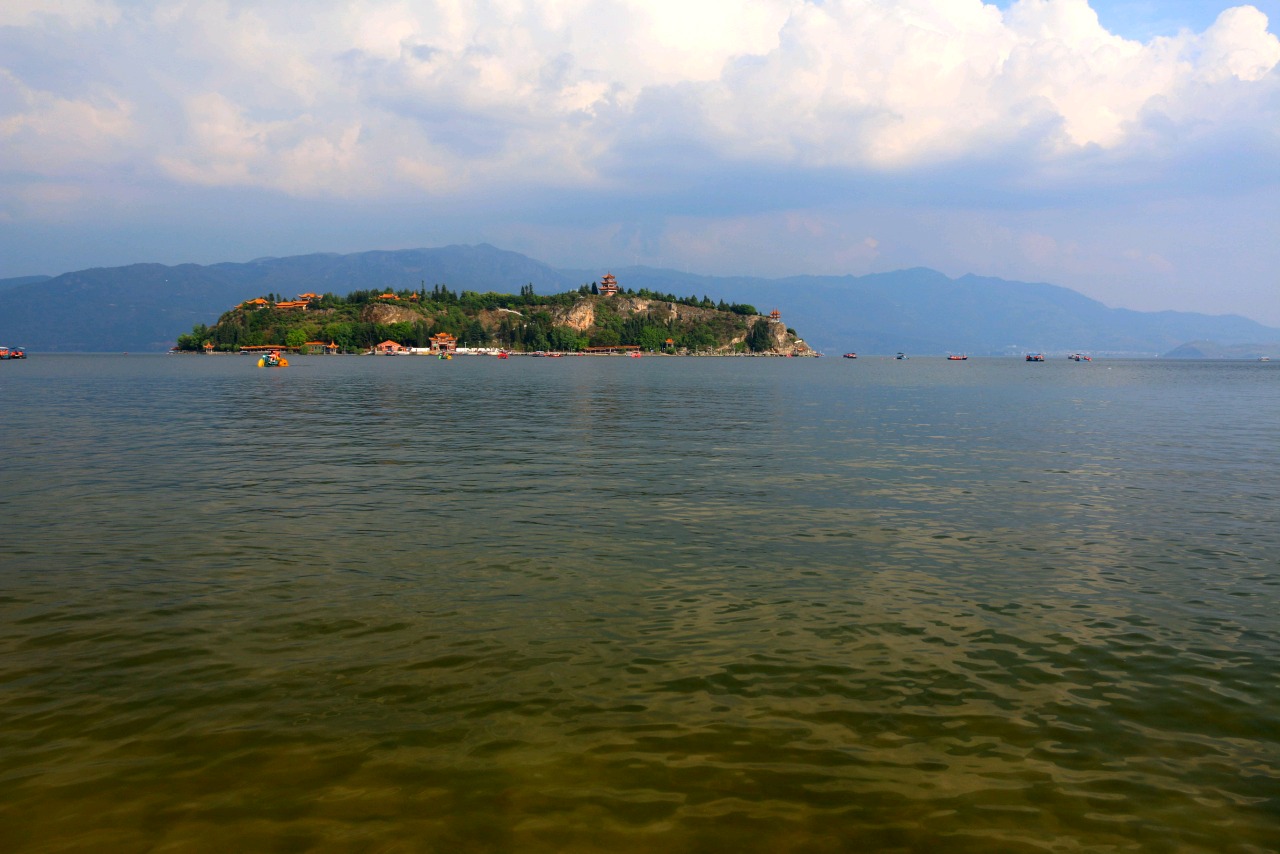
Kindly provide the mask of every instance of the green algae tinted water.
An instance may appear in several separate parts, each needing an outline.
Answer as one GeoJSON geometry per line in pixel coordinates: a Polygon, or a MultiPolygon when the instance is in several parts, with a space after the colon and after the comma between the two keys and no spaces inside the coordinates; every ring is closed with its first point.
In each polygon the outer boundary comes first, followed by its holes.
{"type": "Polygon", "coordinates": [[[0,849],[9,852],[100,851],[1009,851],[1276,851],[1280,842],[1280,364],[1229,363],[693,359],[298,358],[288,370],[260,370],[243,357],[36,356],[0,367],[0,849]]]}

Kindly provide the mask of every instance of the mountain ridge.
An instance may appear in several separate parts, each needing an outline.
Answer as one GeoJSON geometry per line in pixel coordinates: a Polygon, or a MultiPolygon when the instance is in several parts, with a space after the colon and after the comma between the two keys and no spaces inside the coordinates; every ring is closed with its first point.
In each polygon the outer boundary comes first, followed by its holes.
{"type": "Polygon", "coordinates": [[[227,307],[267,293],[346,292],[359,289],[446,286],[458,291],[512,293],[529,284],[540,293],[563,292],[598,280],[606,272],[614,272],[623,287],[749,303],[765,311],[780,309],[786,322],[819,351],[838,352],[1009,355],[1031,350],[1141,356],[1204,357],[1229,353],[1280,354],[1279,330],[1236,315],[1209,315],[1176,311],[1144,312],[1112,308],[1061,285],[1020,282],[972,274],[952,278],[926,267],[854,276],[797,275],[788,277],[710,276],[637,265],[606,269],[558,268],[513,251],[482,244],[350,253],[316,253],[205,265],[144,263],[0,280],[0,342],[25,345],[35,352],[162,351],[197,323],[212,323],[227,307]],[[1193,341],[1204,346],[1182,348],[1193,341]]]}

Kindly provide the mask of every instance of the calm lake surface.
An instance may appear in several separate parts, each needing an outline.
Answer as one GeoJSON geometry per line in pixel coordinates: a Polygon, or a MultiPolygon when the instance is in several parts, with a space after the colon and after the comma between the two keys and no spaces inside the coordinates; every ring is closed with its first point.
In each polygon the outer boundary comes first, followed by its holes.
{"type": "Polygon", "coordinates": [[[259,370],[248,357],[35,356],[0,366],[0,851],[836,852],[1277,851],[1280,829],[1280,364],[926,359],[297,358],[288,370],[259,370]]]}

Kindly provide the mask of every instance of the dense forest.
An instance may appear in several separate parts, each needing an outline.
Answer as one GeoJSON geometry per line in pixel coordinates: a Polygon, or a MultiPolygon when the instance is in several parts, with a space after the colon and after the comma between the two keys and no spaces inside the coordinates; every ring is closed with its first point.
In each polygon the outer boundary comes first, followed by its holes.
{"type": "Polygon", "coordinates": [[[275,345],[296,350],[311,342],[334,344],[341,353],[362,353],[389,339],[405,347],[429,347],[432,336],[443,332],[456,337],[458,346],[475,348],[498,347],[518,351],[581,351],[591,347],[633,345],[654,352],[697,353],[720,352],[790,352],[805,348],[792,331],[758,313],[755,306],[712,301],[709,297],[682,297],[640,289],[603,297],[595,283],[562,293],[538,296],[531,285],[522,286],[519,294],[456,292],[442,285],[414,290],[356,290],[341,298],[333,293],[301,295],[294,300],[272,292],[228,311],[212,326],[199,325],[178,338],[176,350],[233,352],[247,346],[275,345]]]}

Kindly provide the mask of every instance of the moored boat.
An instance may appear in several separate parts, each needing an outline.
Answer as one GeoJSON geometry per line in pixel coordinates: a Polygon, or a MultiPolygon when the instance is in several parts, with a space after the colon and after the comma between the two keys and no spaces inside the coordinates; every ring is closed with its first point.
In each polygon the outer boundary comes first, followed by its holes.
{"type": "Polygon", "coordinates": [[[843,358],[850,359],[857,359],[857,354],[852,352],[843,354],[843,358]]]}

